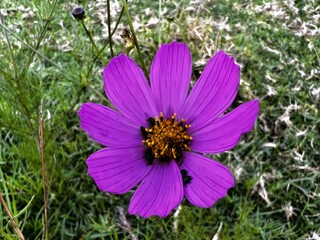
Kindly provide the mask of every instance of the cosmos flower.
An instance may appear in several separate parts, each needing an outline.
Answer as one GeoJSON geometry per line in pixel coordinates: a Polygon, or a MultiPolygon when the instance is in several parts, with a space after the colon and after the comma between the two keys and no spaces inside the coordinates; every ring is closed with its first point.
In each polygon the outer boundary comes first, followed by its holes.
{"type": "Polygon", "coordinates": [[[207,64],[200,78],[189,92],[192,69],[192,62],[190,52],[185,44],[174,42],[162,45],[155,55],[150,71],[150,85],[139,66],[131,59],[123,54],[113,58],[104,70],[104,84],[106,94],[115,109],[94,103],[84,103],[79,111],[81,128],[87,132],[92,139],[106,147],[90,155],[86,162],[88,166],[89,173],[99,188],[103,191],[117,194],[125,194],[139,184],[130,201],[129,213],[147,217],[154,215],[165,217],[180,204],[184,196],[194,205],[204,208],[212,207],[217,200],[226,196],[228,189],[234,186],[234,179],[229,169],[222,164],[204,155],[224,152],[234,147],[240,139],[241,135],[252,129],[259,111],[259,103],[257,99],[245,103],[228,113],[224,114],[233,101],[237,93],[240,76],[239,66],[235,64],[234,60],[222,51],[218,52],[207,64]]]}

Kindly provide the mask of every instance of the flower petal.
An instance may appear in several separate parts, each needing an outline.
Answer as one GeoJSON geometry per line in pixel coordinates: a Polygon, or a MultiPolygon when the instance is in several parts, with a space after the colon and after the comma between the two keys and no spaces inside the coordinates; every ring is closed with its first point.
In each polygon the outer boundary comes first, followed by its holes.
{"type": "Polygon", "coordinates": [[[201,129],[195,131],[190,128],[191,134],[193,138],[191,145],[191,149],[196,152],[209,153],[220,153],[228,150],[232,148],[239,142],[241,135],[251,130],[253,127],[259,112],[259,100],[253,100],[248,102],[241,105],[234,110],[227,114],[219,118],[213,122],[209,125],[201,129]]]}
{"type": "Polygon", "coordinates": [[[169,44],[163,44],[159,49],[156,54],[151,67],[150,74],[152,92],[159,112],[163,112],[164,116],[167,118],[171,117],[173,113],[178,113],[179,109],[184,103],[186,99],[190,83],[192,67],[192,63],[190,51],[186,45],[181,43],[174,42],[169,44]]]}
{"type": "Polygon", "coordinates": [[[240,77],[240,71],[239,66],[235,64],[233,58],[229,58],[224,52],[220,51],[210,60],[203,71],[202,75],[196,83],[189,95],[182,115],[188,122],[192,124],[193,128],[200,128],[204,126],[220,115],[222,113],[231,105],[237,93],[240,77]]]}
{"type": "Polygon", "coordinates": [[[184,192],[186,197],[192,204],[203,208],[207,208],[213,206],[217,200],[226,196],[228,189],[234,186],[234,179],[231,173],[227,167],[220,163],[214,160],[199,154],[189,152],[185,153],[185,158],[180,168],[186,170],[188,175],[192,178],[191,182],[184,187],[184,192]]]}
{"type": "Polygon", "coordinates": [[[122,53],[121,55],[113,58],[104,70],[104,82],[106,94],[111,102],[122,114],[136,123],[140,126],[145,126],[148,118],[157,116],[158,114],[151,94],[151,90],[143,73],[139,66],[131,59],[122,53]]]}
{"type": "Polygon", "coordinates": [[[88,171],[90,175],[94,180],[99,188],[104,191],[118,194],[122,194],[127,192],[140,182],[148,172],[149,169],[144,158],[145,149],[142,145],[141,147],[121,148],[106,148],[94,153],[90,155],[86,162],[88,167],[88,171]]]}
{"type": "Polygon", "coordinates": [[[87,132],[92,139],[101,144],[105,146],[136,146],[141,145],[142,137],[138,126],[136,126],[130,122],[130,121],[114,110],[102,105],[88,102],[82,105],[78,113],[80,117],[80,127],[87,132]]]}
{"type": "Polygon", "coordinates": [[[129,208],[129,213],[138,215],[147,218],[153,215],[156,215],[164,218],[175,208],[179,205],[183,198],[183,187],[181,174],[176,162],[172,160],[168,163],[163,164],[159,163],[155,163],[151,166],[152,168],[149,173],[138,188],[134,194],[131,200],[129,208]]]}

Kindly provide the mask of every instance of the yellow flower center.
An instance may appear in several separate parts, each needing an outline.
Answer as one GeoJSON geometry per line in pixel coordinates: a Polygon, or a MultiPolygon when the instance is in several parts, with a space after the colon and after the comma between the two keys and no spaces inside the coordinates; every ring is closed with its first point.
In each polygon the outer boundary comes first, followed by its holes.
{"type": "Polygon", "coordinates": [[[142,141],[148,148],[146,155],[147,162],[150,166],[152,164],[154,159],[159,159],[160,162],[169,162],[170,160],[174,160],[178,163],[180,163],[182,159],[182,155],[183,151],[191,151],[189,145],[192,137],[188,135],[187,130],[192,125],[186,125],[183,119],[179,122],[176,121],[176,113],[169,119],[165,119],[162,112],[159,117],[151,118],[147,119],[151,127],[147,128],[142,127],[140,128],[142,135],[146,138],[142,141]]]}

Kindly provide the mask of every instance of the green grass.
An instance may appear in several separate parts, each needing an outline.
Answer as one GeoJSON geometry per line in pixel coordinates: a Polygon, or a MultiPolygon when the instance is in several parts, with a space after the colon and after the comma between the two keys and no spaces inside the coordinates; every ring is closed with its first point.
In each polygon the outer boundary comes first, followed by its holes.
{"type": "MultiPolygon", "coordinates": [[[[238,182],[228,196],[209,209],[200,209],[183,200],[179,214],[175,217],[174,212],[165,219],[154,217],[147,219],[129,215],[127,210],[132,192],[121,196],[100,192],[87,174],[86,157],[102,147],[95,143],[80,129],[77,111],[83,102],[92,101],[109,105],[104,93],[101,72],[103,65],[80,23],[72,18],[71,9],[79,3],[85,8],[87,15],[85,22],[100,50],[108,40],[106,0],[100,5],[94,1],[20,1],[3,0],[0,4],[2,17],[0,36],[0,190],[17,224],[27,239],[45,239],[45,228],[39,131],[40,112],[43,111],[47,187],[50,239],[157,239],[212,239],[222,223],[219,239],[306,239],[320,235],[320,170],[319,166],[320,152],[320,92],[320,30],[316,1],[296,1],[293,7],[286,1],[262,1],[209,1],[203,5],[203,1],[178,1],[162,2],[161,26],[151,24],[150,19],[158,19],[158,1],[129,1],[128,5],[144,60],[148,70],[159,43],[159,29],[162,43],[177,40],[187,43],[192,52],[193,62],[193,81],[198,78],[206,63],[217,50],[222,49],[234,57],[241,66],[241,83],[238,95],[231,108],[254,98],[260,98],[260,114],[254,130],[244,136],[238,146],[226,153],[212,156],[230,167],[238,182]]],[[[0,239],[19,239],[2,205],[0,209],[0,239]]],[[[120,36],[123,28],[129,28],[124,13],[113,37],[113,48],[115,55],[125,52],[125,45],[120,36]]],[[[122,1],[111,1],[112,30],[121,12],[122,1]]],[[[102,53],[105,63],[112,59],[108,44],[102,53]]],[[[134,51],[129,55],[139,63],[138,53],[134,51]]]]}

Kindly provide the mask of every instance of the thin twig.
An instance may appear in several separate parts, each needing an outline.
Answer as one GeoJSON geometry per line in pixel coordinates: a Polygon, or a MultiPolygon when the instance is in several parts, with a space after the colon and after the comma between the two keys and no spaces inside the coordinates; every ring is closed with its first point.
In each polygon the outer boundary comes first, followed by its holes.
{"type": "MultiPolygon", "coordinates": [[[[6,81],[8,87],[9,86],[13,91],[13,95],[17,95],[15,96],[15,100],[19,100],[18,101],[21,106],[21,111],[25,114],[23,115],[25,118],[29,128],[33,130],[34,129],[30,119],[31,119],[30,115],[26,106],[22,100],[21,99],[21,95],[16,93],[15,89],[16,88],[12,85],[16,83],[20,88],[20,84],[19,81],[14,82],[12,81],[6,81]]],[[[3,25],[4,23],[3,17],[0,11],[0,17],[1,21],[0,22],[0,26],[3,28],[6,38],[10,54],[10,56],[12,63],[14,67],[14,80],[18,80],[17,71],[14,61],[13,54],[8,36],[8,32],[12,34],[9,29],[5,26],[3,25]]],[[[34,138],[37,143],[37,138],[35,133],[34,135],[34,131],[32,131],[32,135],[34,138]]],[[[7,80],[12,77],[6,77],[8,78],[7,80]]],[[[12,35],[15,37],[16,37],[14,34],[12,35]]]]}
{"type": "Polygon", "coordinates": [[[134,43],[136,47],[142,68],[149,82],[149,74],[144,62],[138,43],[134,29],[131,17],[129,12],[128,7],[126,0],[122,0],[126,15],[127,19],[130,29],[131,32],[134,40],[134,43]]]}
{"type": "Polygon", "coordinates": [[[0,193],[0,200],[2,204],[10,219],[10,223],[11,222],[13,226],[15,231],[21,240],[25,240],[23,233],[21,231],[17,225],[7,205],[5,201],[1,192],[0,193]]]}
{"type": "MultiPolygon", "coordinates": [[[[17,78],[17,69],[14,59],[13,54],[12,47],[9,40],[7,32],[4,29],[4,33],[5,37],[8,47],[10,58],[11,61],[13,66],[14,72],[15,81],[17,78]]],[[[0,10],[0,23],[3,24],[4,24],[4,19],[2,14],[0,10]]]]}
{"type": "Polygon", "coordinates": [[[92,45],[96,51],[100,59],[104,66],[105,64],[106,66],[106,63],[99,50],[95,43],[91,33],[87,28],[83,20],[80,21],[86,33],[89,38],[91,43],[92,43],[92,45]]]}
{"type": "Polygon", "coordinates": [[[107,5],[108,21],[108,30],[109,40],[109,44],[110,48],[111,56],[114,57],[114,55],[112,47],[112,42],[111,27],[111,21],[110,6],[110,0],[107,0],[107,5]]]}
{"type": "Polygon", "coordinates": [[[48,240],[49,238],[48,216],[47,198],[46,193],[46,189],[45,170],[44,151],[44,145],[43,126],[42,105],[42,103],[41,101],[40,112],[40,149],[41,155],[42,173],[42,180],[43,190],[44,208],[45,226],[45,238],[48,240]]]}
{"type": "MultiPolygon", "coordinates": [[[[38,52],[33,50],[34,49],[38,50],[45,36],[47,30],[51,21],[57,5],[58,0],[55,0],[50,7],[51,10],[48,17],[45,20],[45,22],[44,26],[41,31],[39,36],[37,36],[37,42],[35,46],[36,47],[30,48],[32,51],[30,55],[29,53],[28,61],[26,61],[26,63],[22,68],[21,74],[19,76],[19,80],[24,78],[25,75],[28,70],[31,63],[34,59],[34,55],[35,53],[39,54],[38,52]]],[[[29,48],[28,44],[27,45],[29,48]]]]}
{"type": "Polygon", "coordinates": [[[161,19],[162,13],[161,15],[162,9],[161,11],[162,7],[162,2],[163,1],[159,0],[159,4],[158,15],[159,20],[158,33],[158,43],[160,48],[161,44],[161,19]]]}
{"type": "MultiPolygon", "coordinates": [[[[124,7],[122,7],[121,11],[116,23],[115,27],[112,32],[111,34],[111,40],[113,36],[116,31],[121,19],[123,15],[124,9],[124,7]]],[[[93,66],[99,57],[99,55],[97,55],[93,60],[89,68],[91,70],[87,73],[86,77],[89,78],[89,74],[91,73],[93,66]]],[[[101,54],[109,43],[109,39],[110,37],[108,37],[108,38],[104,44],[104,45],[99,52],[101,54]]]]}
{"type": "Polygon", "coordinates": [[[72,76],[71,78],[71,74],[64,68],[60,66],[52,60],[48,58],[43,54],[30,45],[25,42],[25,41],[20,38],[12,31],[2,24],[0,22],[0,26],[2,27],[15,38],[24,45],[29,48],[34,52],[38,54],[41,57],[47,61],[51,64],[58,68],[59,70],[65,73],[65,77],[66,76],[70,79],[71,79],[75,78],[72,76]]]}
{"type": "MultiPolygon", "coordinates": [[[[124,9],[124,7],[122,7],[121,11],[116,23],[115,27],[112,32],[111,35],[111,39],[112,37],[116,31],[121,19],[123,15],[124,9]]],[[[103,47],[101,48],[100,52],[101,54],[109,43],[109,37],[108,39],[105,43],[103,47]]],[[[90,66],[93,66],[93,64],[98,58],[98,56],[96,56],[93,61],[92,65],[90,66]]]]}

